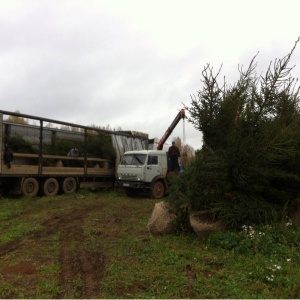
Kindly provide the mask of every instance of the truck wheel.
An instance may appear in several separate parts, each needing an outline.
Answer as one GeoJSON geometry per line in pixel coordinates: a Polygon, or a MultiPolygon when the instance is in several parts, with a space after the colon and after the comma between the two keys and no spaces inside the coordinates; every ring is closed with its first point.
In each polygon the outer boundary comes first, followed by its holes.
{"type": "Polygon", "coordinates": [[[43,185],[43,192],[45,196],[53,196],[57,195],[57,194],[59,190],[59,186],[58,181],[54,178],[50,178],[46,179],[43,185]]]}
{"type": "Polygon", "coordinates": [[[77,183],[75,178],[71,177],[66,177],[68,178],[63,179],[62,186],[62,190],[64,194],[68,194],[73,193],[77,190],[77,183]]]}
{"type": "Polygon", "coordinates": [[[37,180],[34,178],[31,177],[27,178],[23,181],[21,190],[23,195],[26,196],[34,197],[38,194],[39,188],[39,184],[37,180]]]}
{"type": "Polygon", "coordinates": [[[151,197],[155,199],[160,199],[164,196],[165,192],[165,188],[163,183],[159,181],[156,181],[153,186],[151,192],[151,197]]]}

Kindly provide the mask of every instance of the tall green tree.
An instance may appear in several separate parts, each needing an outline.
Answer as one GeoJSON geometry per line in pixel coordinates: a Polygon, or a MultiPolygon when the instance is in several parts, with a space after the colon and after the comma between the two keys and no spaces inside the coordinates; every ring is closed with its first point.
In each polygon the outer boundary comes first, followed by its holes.
{"type": "Polygon", "coordinates": [[[299,88],[296,80],[291,75],[292,68],[288,66],[291,56],[297,45],[299,38],[288,55],[271,63],[263,76],[257,76],[256,69],[255,56],[250,63],[248,69],[239,68],[240,78],[234,85],[228,87],[225,83],[220,85],[217,80],[221,69],[214,75],[212,66],[208,65],[203,69],[203,88],[192,100],[190,105],[184,108],[191,114],[188,119],[194,126],[203,133],[203,148],[196,152],[196,157],[171,191],[170,202],[174,199],[180,199],[192,210],[202,210],[214,217],[221,219],[233,226],[249,223],[264,223],[281,220],[293,209],[298,206],[300,198],[300,131],[299,88]]]}

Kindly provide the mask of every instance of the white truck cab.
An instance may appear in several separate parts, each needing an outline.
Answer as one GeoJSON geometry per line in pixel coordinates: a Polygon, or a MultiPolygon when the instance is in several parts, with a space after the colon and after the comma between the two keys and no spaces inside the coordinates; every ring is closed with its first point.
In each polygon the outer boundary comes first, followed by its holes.
{"type": "Polygon", "coordinates": [[[129,151],[125,152],[117,169],[116,181],[115,182],[115,187],[123,187],[128,196],[132,196],[137,194],[143,190],[150,190],[152,198],[159,199],[163,197],[167,189],[167,184],[166,177],[168,168],[167,161],[167,153],[160,150],[140,150],[138,151],[129,151]]]}

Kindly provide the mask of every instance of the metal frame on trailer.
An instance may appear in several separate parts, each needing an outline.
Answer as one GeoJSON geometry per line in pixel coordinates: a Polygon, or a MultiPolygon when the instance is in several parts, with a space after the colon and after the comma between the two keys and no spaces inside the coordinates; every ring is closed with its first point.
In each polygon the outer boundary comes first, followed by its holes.
{"type": "MultiPolygon", "coordinates": [[[[52,119],[14,112],[0,110],[0,136],[1,140],[0,151],[1,155],[0,164],[0,179],[7,179],[17,177],[20,182],[24,182],[27,177],[39,179],[43,182],[51,177],[62,178],[69,176],[80,179],[85,183],[93,177],[99,177],[99,179],[106,177],[115,177],[115,169],[113,172],[102,169],[97,169],[87,168],[89,160],[97,160],[100,161],[105,159],[87,157],[88,137],[91,132],[97,132],[104,133],[111,136],[114,147],[116,151],[116,165],[118,165],[121,157],[125,151],[132,150],[139,150],[146,149],[148,145],[148,134],[128,131],[116,131],[103,129],[52,119]],[[75,133],[83,136],[83,156],[76,158],[72,158],[68,157],[68,159],[75,160],[84,161],[83,168],[51,167],[47,167],[43,165],[43,159],[67,159],[67,156],[52,155],[43,154],[43,142],[47,128],[46,123],[67,126],[84,132],[75,133]],[[38,164],[28,166],[14,165],[12,169],[3,168],[3,164],[2,160],[3,156],[5,134],[4,130],[8,123],[12,126],[18,123],[4,121],[5,115],[13,116],[32,121],[38,121],[39,125],[28,124],[24,125],[19,124],[16,126],[23,126],[33,130],[38,129],[38,140],[35,141],[38,146],[38,154],[28,153],[15,153],[15,158],[27,160],[32,159],[38,159],[38,164]]],[[[61,133],[64,132],[68,134],[67,130],[52,128],[48,130],[54,130],[61,133]]],[[[70,135],[74,133],[70,129],[70,135]]]]}

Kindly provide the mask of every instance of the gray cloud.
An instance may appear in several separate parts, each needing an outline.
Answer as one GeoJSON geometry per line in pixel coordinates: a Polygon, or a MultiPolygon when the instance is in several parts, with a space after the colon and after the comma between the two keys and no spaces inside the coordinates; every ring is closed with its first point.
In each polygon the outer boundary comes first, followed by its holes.
{"type": "MultiPolygon", "coordinates": [[[[206,63],[211,63],[217,69],[224,63],[223,72],[230,82],[237,77],[237,65],[243,63],[247,65],[258,50],[265,54],[258,56],[258,61],[276,57],[280,47],[273,48],[274,41],[251,36],[245,47],[239,39],[240,33],[231,21],[229,29],[236,28],[237,32],[229,33],[227,42],[225,35],[225,25],[209,24],[202,23],[202,13],[197,19],[197,9],[190,8],[183,0],[180,6],[174,5],[173,9],[188,7],[187,12],[179,10],[170,16],[170,1],[161,6],[155,1],[147,6],[147,11],[134,1],[128,0],[127,5],[119,1],[114,2],[116,7],[109,1],[19,1],[11,0],[5,9],[0,10],[0,80],[0,93],[1,109],[13,111],[18,110],[24,113],[87,125],[93,124],[104,126],[108,124],[113,128],[121,127],[125,130],[135,130],[149,133],[150,137],[161,137],[183,104],[190,104],[190,95],[201,89],[201,72],[206,63]],[[158,16],[153,5],[160,9],[158,16]],[[219,44],[215,41],[220,38],[219,44]]],[[[196,148],[201,146],[201,133],[195,130],[190,123],[185,122],[186,142],[196,148]]],[[[297,37],[292,31],[290,45],[282,44],[282,50],[289,51],[297,37]]],[[[182,136],[183,127],[179,124],[171,137],[182,136]]],[[[190,5],[200,6],[197,1],[192,1],[190,5]]],[[[299,50],[294,56],[299,59],[299,50]]]]}

